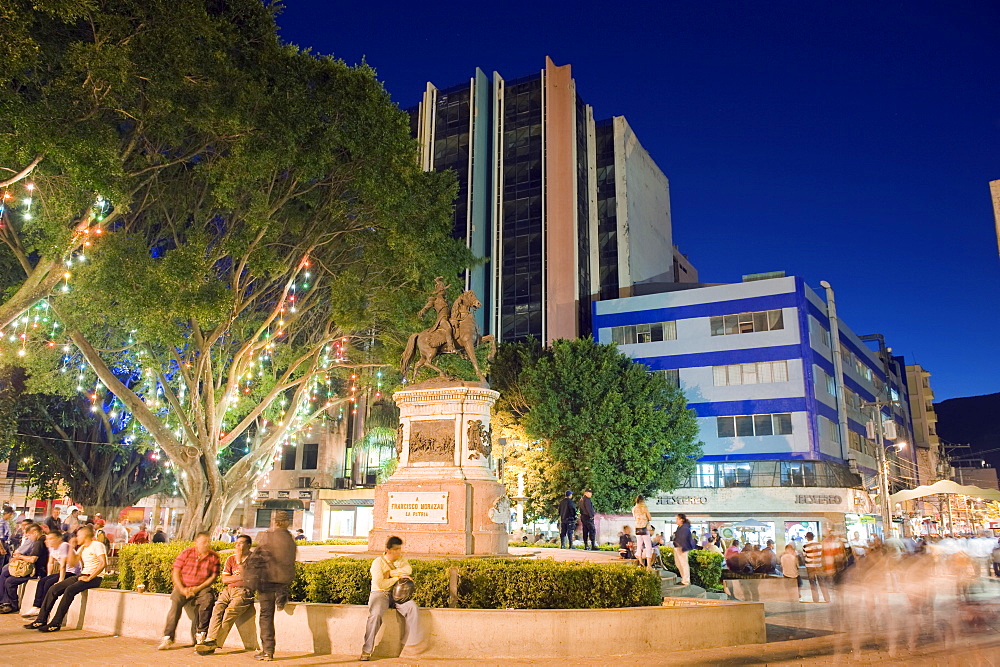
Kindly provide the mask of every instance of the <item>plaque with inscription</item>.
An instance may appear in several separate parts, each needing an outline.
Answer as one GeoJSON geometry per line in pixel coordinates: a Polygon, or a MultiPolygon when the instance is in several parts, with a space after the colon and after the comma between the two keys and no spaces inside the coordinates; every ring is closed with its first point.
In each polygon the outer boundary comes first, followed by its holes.
{"type": "Polygon", "coordinates": [[[409,462],[445,462],[450,463],[454,461],[455,443],[454,435],[455,429],[455,422],[451,419],[431,420],[411,421],[409,432],[409,462]]]}
{"type": "Polygon", "coordinates": [[[448,523],[447,507],[448,492],[430,492],[424,493],[406,492],[388,493],[388,508],[387,521],[395,523],[448,523]]]}

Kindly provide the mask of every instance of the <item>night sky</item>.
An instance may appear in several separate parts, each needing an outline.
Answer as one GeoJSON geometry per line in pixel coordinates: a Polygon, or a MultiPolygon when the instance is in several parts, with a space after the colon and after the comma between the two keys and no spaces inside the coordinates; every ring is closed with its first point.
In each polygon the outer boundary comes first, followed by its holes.
{"type": "Polygon", "coordinates": [[[345,4],[319,0],[288,0],[279,21],[285,40],[353,63],[368,61],[402,109],[418,103],[427,81],[444,88],[469,79],[476,66],[509,79],[539,71],[547,54],[559,65],[572,64],[579,93],[600,118],[623,114],[670,181],[674,240],[698,268],[702,282],[738,282],[743,274],[777,270],[801,276],[818,292],[820,279],[833,283],[842,319],[858,334],[882,332],[895,353],[930,370],[937,400],[1000,391],[1000,270],[988,182],[1000,177],[1000,2],[866,0],[862,2],[583,2],[565,3],[381,2],[345,4]]]}

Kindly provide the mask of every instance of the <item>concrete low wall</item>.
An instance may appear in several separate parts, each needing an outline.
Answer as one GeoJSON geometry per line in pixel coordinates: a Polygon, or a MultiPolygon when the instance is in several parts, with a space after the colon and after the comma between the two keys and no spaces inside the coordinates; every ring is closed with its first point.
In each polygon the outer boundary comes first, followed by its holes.
{"type": "MultiPolygon", "coordinates": [[[[519,655],[563,657],[626,655],[638,651],[673,651],[765,642],[764,607],[759,603],[733,602],[671,598],[670,606],[591,610],[508,610],[422,609],[421,619],[429,638],[426,656],[459,659],[510,657],[515,646],[519,655]]],[[[289,603],[275,618],[278,651],[311,652],[317,654],[349,655],[360,652],[367,615],[366,606],[307,603],[289,603]]],[[[159,641],[169,606],[169,595],[97,589],[81,594],[67,617],[67,627],[159,641]]],[[[375,655],[386,658],[400,654],[402,619],[392,611],[387,612],[375,655]]],[[[237,648],[256,647],[256,621],[248,613],[226,639],[225,646],[237,648]]],[[[189,636],[189,623],[182,619],[177,632],[178,643],[189,636]]]]}

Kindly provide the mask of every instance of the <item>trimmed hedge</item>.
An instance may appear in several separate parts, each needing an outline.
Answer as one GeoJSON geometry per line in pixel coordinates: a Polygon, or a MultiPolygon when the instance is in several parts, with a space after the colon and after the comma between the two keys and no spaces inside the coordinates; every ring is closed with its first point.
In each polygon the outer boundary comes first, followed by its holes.
{"type": "MultiPolygon", "coordinates": [[[[411,561],[415,586],[415,599],[421,607],[447,607],[449,602],[449,567],[458,568],[460,578],[458,607],[490,609],[599,608],[611,608],[659,605],[662,600],[658,574],[625,563],[599,564],[513,559],[462,559],[445,561],[411,561]]],[[[290,587],[290,599],[297,601],[343,604],[366,604],[369,596],[371,559],[335,558],[310,563],[296,562],[296,577],[290,587]]],[[[119,588],[132,591],[138,584],[145,584],[149,592],[169,593],[172,588],[171,573],[173,560],[188,543],[150,545],[131,545],[123,549],[119,567],[119,588]]]]}
{"type": "MultiPolygon", "coordinates": [[[[700,549],[696,549],[688,552],[688,558],[690,569],[691,583],[709,590],[722,590],[721,582],[724,559],[722,554],[700,549]]],[[[661,554],[666,568],[679,575],[678,570],[674,562],[673,547],[661,547],[661,554]]]]}

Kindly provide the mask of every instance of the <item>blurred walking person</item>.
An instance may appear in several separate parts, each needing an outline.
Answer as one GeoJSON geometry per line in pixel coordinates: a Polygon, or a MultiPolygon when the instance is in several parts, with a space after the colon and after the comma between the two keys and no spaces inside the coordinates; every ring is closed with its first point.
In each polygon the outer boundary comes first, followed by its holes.
{"type": "Polygon", "coordinates": [[[255,553],[265,564],[260,584],[256,588],[258,592],[261,651],[254,656],[263,661],[273,661],[275,645],[274,613],[283,609],[288,600],[288,588],[295,575],[296,544],[289,530],[290,518],[285,511],[276,511],[273,516],[272,527],[268,530],[258,534],[258,546],[255,553]]]}
{"type": "Polygon", "coordinates": [[[815,540],[815,535],[811,532],[807,532],[805,536],[806,541],[803,548],[807,573],[812,595],[812,602],[817,603],[821,602],[819,594],[822,589],[823,602],[831,602],[831,597],[827,578],[824,573],[823,566],[823,545],[815,540]]]}

